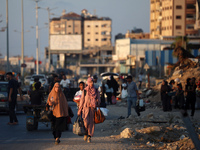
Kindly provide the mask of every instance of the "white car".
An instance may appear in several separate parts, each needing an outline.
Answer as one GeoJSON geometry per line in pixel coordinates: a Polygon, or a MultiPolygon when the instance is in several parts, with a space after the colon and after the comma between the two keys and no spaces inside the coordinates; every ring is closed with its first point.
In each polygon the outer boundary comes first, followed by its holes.
{"type": "Polygon", "coordinates": [[[31,76],[26,76],[24,81],[25,85],[29,85],[31,80],[31,76]]]}
{"type": "Polygon", "coordinates": [[[31,80],[29,85],[32,85],[34,83],[34,79],[37,78],[39,78],[40,83],[41,81],[41,86],[45,89],[49,88],[48,87],[48,81],[45,75],[43,74],[39,74],[37,75],[35,74],[31,76],[31,80]]]}

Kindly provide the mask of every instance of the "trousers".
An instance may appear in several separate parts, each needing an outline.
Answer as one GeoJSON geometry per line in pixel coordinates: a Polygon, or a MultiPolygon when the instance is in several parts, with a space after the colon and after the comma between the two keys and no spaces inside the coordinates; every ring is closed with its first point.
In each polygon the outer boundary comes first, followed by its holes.
{"type": "Polygon", "coordinates": [[[12,99],[11,103],[10,101],[9,104],[9,113],[10,123],[17,122],[18,122],[18,120],[16,116],[15,109],[16,103],[16,99],[12,99]]]}
{"type": "Polygon", "coordinates": [[[131,114],[131,108],[133,105],[133,109],[134,108],[136,113],[137,113],[138,115],[139,111],[136,106],[137,97],[129,97],[127,98],[128,108],[128,116],[132,115],[131,114]]]}

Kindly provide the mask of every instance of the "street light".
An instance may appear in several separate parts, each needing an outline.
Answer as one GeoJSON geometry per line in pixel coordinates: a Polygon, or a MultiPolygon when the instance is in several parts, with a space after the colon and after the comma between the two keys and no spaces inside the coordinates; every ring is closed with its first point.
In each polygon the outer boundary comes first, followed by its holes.
{"type": "Polygon", "coordinates": [[[38,7],[39,9],[38,4],[39,0],[34,0],[36,3],[36,73],[38,76],[39,72],[39,51],[38,46],[39,48],[38,35],[38,7]]]}
{"type": "Polygon", "coordinates": [[[8,0],[6,0],[6,22],[7,36],[7,72],[10,71],[9,57],[9,30],[8,26],[9,28],[8,23],[8,0]]]}
{"type": "Polygon", "coordinates": [[[50,72],[50,67],[51,59],[50,46],[50,15],[56,15],[52,13],[49,12],[52,10],[57,8],[52,8],[51,10],[48,6],[46,9],[44,8],[40,8],[43,9],[47,10],[48,12],[48,24],[49,30],[48,43],[48,52],[49,60],[48,58],[49,62],[48,61],[49,65],[48,72],[50,72]]]}
{"type": "MultiPolygon", "coordinates": [[[[48,28],[48,26],[46,26],[44,27],[38,28],[38,52],[39,58],[38,56],[38,61],[40,61],[40,30],[43,29],[48,28]]],[[[36,28],[32,26],[31,26],[31,28],[36,28]]]]}

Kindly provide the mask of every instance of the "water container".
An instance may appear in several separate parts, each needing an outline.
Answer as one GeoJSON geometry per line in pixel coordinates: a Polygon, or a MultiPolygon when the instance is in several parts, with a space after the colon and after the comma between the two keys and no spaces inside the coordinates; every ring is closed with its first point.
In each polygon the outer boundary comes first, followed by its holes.
{"type": "Polygon", "coordinates": [[[144,106],[144,102],[143,99],[140,99],[139,102],[139,106],[142,107],[144,106]]]}

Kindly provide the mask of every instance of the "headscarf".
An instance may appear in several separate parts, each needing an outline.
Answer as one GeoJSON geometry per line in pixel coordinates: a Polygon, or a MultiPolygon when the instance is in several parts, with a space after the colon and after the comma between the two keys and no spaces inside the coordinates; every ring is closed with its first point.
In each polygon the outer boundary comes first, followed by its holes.
{"type": "Polygon", "coordinates": [[[91,100],[95,100],[97,95],[94,85],[92,87],[90,83],[94,81],[93,80],[90,76],[87,81],[88,86],[84,89],[87,91],[88,95],[89,96],[91,100]]]}
{"type": "Polygon", "coordinates": [[[53,96],[54,102],[54,106],[53,115],[57,117],[64,117],[68,116],[68,104],[64,94],[60,88],[57,93],[55,90],[55,87],[58,86],[59,86],[61,85],[57,82],[56,82],[49,95],[47,103],[49,103],[49,102],[53,96]]]}

